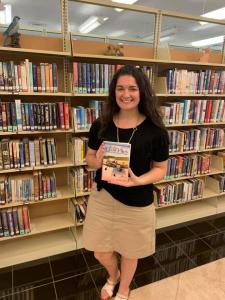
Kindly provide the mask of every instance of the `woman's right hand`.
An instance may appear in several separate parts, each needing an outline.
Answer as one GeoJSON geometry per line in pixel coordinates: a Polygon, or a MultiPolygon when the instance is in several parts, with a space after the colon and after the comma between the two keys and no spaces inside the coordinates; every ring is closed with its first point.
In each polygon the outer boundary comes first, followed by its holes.
{"type": "Polygon", "coordinates": [[[104,143],[103,141],[96,153],[96,158],[98,162],[101,166],[100,167],[102,166],[103,159],[105,151],[104,147],[104,143]]]}

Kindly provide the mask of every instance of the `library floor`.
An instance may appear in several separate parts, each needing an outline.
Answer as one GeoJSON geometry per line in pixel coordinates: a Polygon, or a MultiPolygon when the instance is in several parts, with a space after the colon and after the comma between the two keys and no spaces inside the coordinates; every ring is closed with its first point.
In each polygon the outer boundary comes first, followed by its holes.
{"type": "MultiPolygon", "coordinates": [[[[157,233],[157,243],[156,252],[153,256],[140,260],[136,274],[132,283],[132,292],[129,300],[215,300],[225,300],[225,214],[210,219],[198,221],[200,222],[186,224],[179,227],[167,228],[157,233]]],[[[105,281],[106,275],[105,271],[93,257],[92,253],[80,249],[79,251],[67,253],[3,269],[0,269],[0,299],[15,300],[49,300],[54,299],[99,300],[99,291],[105,281]]]]}

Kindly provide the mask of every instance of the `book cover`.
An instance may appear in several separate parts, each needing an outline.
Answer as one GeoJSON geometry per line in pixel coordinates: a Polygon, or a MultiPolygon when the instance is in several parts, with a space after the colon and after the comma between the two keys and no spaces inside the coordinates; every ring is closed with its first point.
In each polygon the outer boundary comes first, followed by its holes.
{"type": "Polygon", "coordinates": [[[127,182],[128,180],[128,173],[130,158],[131,148],[131,144],[127,143],[121,143],[105,141],[104,144],[105,149],[105,153],[103,158],[102,175],[102,180],[109,181],[113,181],[114,183],[121,182],[127,182]]]}

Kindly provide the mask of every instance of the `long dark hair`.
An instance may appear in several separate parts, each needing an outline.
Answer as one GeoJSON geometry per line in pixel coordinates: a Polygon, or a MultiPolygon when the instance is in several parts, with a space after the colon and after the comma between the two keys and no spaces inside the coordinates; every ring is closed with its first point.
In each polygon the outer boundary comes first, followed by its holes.
{"type": "Polygon", "coordinates": [[[138,106],[139,112],[146,116],[149,119],[158,127],[165,129],[162,119],[158,104],[158,100],[146,75],[142,71],[141,69],[136,67],[132,65],[125,65],[118,70],[114,75],[110,84],[109,89],[109,95],[104,107],[100,120],[101,124],[101,128],[99,134],[101,136],[103,132],[107,129],[109,125],[113,120],[113,116],[121,110],[117,104],[115,94],[116,86],[119,77],[125,75],[130,75],[135,79],[139,89],[140,93],[140,101],[138,106]]]}

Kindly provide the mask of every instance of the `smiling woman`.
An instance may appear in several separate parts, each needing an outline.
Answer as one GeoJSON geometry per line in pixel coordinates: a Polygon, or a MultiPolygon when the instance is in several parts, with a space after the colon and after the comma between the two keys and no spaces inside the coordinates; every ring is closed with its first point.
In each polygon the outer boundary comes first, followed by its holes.
{"type": "MultiPolygon", "coordinates": [[[[148,79],[140,69],[130,65],[125,65],[119,69],[112,79],[109,89],[109,96],[102,117],[94,122],[90,130],[88,149],[86,160],[89,166],[98,170],[95,180],[97,184],[90,196],[83,235],[83,244],[86,249],[94,251],[94,255],[108,271],[109,277],[101,292],[101,299],[108,299],[112,296],[115,285],[120,281],[119,290],[115,300],[128,299],[129,287],[136,269],[138,259],[151,255],[155,250],[155,211],[153,201],[153,183],[165,177],[168,155],[168,136],[159,113],[155,96],[148,79]],[[103,142],[107,145],[110,141],[115,146],[127,145],[131,147],[129,175],[128,180],[118,180],[110,179],[106,181],[101,178],[103,159],[106,149],[103,142]],[[120,271],[118,266],[117,257],[118,252],[122,257],[120,271]]],[[[115,172],[122,168],[117,163],[115,172]]]]}

